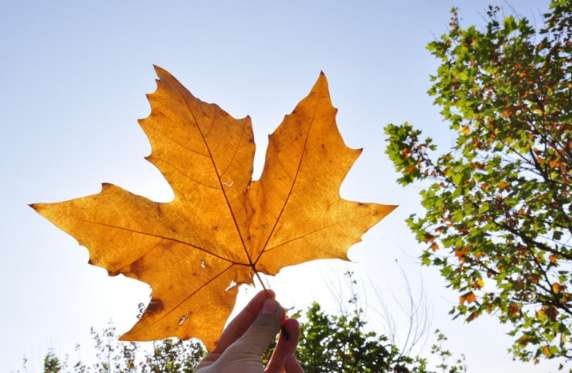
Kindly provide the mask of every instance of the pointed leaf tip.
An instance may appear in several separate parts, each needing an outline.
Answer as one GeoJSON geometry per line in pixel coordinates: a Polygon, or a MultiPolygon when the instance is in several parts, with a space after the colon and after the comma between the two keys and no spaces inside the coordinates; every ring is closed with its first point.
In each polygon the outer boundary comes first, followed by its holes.
{"type": "Polygon", "coordinates": [[[153,65],[156,73],[159,78],[162,79],[162,75],[167,75],[168,77],[172,77],[172,75],[167,71],[159,66],[155,65],[153,65]]]}

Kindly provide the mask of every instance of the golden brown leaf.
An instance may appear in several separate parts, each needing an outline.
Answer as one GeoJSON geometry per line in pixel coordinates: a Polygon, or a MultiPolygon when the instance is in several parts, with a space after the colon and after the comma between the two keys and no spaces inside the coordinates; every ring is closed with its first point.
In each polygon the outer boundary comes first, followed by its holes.
{"type": "Polygon", "coordinates": [[[525,336],[522,336],[518,341],[518,342],[520,345],[525,346],[530,343],[534,341],[534,338],[525,336]]]}
{"type": "Polygon", "coordinates": [[[126,341],[147,341],[170,337],[202,339],[209,351],[214,349],[227,319],[233,309],[239,284],[252,283],[256,272],[274,275],[284,267],[317,259],[334,258],[348,260],[346,253],[350,246],[360,241],[363,234],[396,207],[343,200],[339,195],[340,185],[361,151],[346,147],[335,123],[336,110],[331,104],[326,77],[322,73],[308,96],[303,99],[270,137],[264,169],[259,181],[251,181],[255,148],[250,117],[236,120],[216,105],[204,103],[195,97],[165,70],[156,67],[158,89],[148,96],[152,109],[150,117],[139,121],[152,146],[152,154],[146,158],[158,168],[172,187],[176,198],[168,203],[157,203],[110,184],[104,184],[99,194],[60,203],[31,205],[35,210],[89,249],[89,263],[106,269],[111,276],[120,274],[148,283],[153,289],[152,299],[139,322],[120,339],[126,341]]]}
{"type": "Polygon", "coordinates": [[[430,249],[434,252],[435,252],[439,249],[439,245],[435,242],[430,246],[430,249]]]}
{"type": "Polygon", "coordinates": [[[550,256],[549,254],[549,259],[551,263],[558,264],[558,260],[557,262],[558,257],[557,255],[551,254],[550,256]]]}
{"type": "Polygon", "coordinates": [[[467,293],[460,296],[460,304],[463,304],[466,300],[468,304],[469,304],[475,301],[476,299],[476,295],[471,291],[467,293]]]}
{"type": "Polygon", "coordinates": [[[559,314],[558,310],[554,307],[553,306],[549,306],[538,312],[542,312],[543,311],[546,316],[553,322],[556,322],[557,318],[558,313],[559,314]]]}
{"type": "Polygon", "coordinates": [[[468,322],[475,320],[477,317],[478,319],[479,314],[476,312],[472,312],[466,320],[468,322]]]}
{"type": "Polygon", "coordinates": [[[518,316],[520,312],[520,309],[517,304],[513,303],[511,303],[508,308],[508,309],[510,316],[518,316]]]}

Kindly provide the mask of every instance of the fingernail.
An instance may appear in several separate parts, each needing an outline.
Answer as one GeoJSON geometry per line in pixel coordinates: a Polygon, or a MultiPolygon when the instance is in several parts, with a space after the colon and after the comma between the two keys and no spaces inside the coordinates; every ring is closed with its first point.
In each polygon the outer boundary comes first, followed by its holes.
{"type": "Polygon", "coordinates": [[[262,314],[276,314],[279,309],[281,309],[280,304],[276,301],[273,299],[268,299],[264,302],[262,310],[262,314]]]}

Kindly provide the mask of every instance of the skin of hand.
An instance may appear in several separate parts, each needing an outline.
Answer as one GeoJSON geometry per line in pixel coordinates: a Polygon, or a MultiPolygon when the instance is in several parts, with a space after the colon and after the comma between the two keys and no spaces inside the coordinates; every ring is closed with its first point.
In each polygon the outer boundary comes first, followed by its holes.
{"type": "Polygon", "coordinates": [[[285,311],[275,299],[275,293],[271,290],[259,292],[225,329],[215,349],[206,355],[196,368],[195,373],[304,373],[294,354],[297,347],[300,330],[298,321],[294,319],[285,319],[285,311]],[[287,340],[282,332],[271,359],[265,371],[261,357],[280,329],[281,325],[284,331],[288,334],[287,340]]]}

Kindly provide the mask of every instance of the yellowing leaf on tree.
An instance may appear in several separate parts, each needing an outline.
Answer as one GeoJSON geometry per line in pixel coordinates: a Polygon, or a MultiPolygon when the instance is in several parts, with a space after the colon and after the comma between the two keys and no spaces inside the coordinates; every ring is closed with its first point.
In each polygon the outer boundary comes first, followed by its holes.
{"type": "Polygon", "coordinates": [[[504,117],[508,117],[507,118],[515,114],[517,110],[517,108],[515,107],[511,107],[506,109],[500,114],[504,117]]]}
{"type": "Polygon", "coordinates": [[[555,168],[561,164],[561,161],[558,159],[554,159],[548,162],[550,167],[553,168],[555,168]]]}
{"type": "Polygon", "coordinates": [[[477,317],[478,319],[479,314],[476,312],[472,312],[466,320],[468,322],[470,322],[476,319],[477,317]]]}
{"type": "Polygon", "coordinates": [[[558,256],[553,254],[552,254],[548,256],[550,257],[549,258],[550,262],[555,263],[553,264],[558,264],[558,260],[557,262],[558,256]]]}
{"type": "Polygon", "coordinates": [[[550,306],[546,307],[542,310],[547,317],[552,321],[555,322],[557,319],[557,315],[559,314],[558,310],[554,307],[553,306],[550,306]]]}
{"type": "Polygon", "coordinates": [[[520,312],[520,309],[518,305],[514,303],[511,303],[508,308],[510,316],[518,316],[520,312]]]}
{"type": "Polygon", "coordinates": [[[435,242],[433,242],[433,243],[430,247],[430,249],[434,252],[438,250],[439,249],[439,245],[435,242]]]}
{"type": "Polygon", "coordinates": [[[525,336],[522,336],[518,341],[519,344],[523,346],[525,346],[531,342],[535,341],[534,340],[534,338],[525,336]]]}
{"type": "Polygon", "coordinates": [[[234,306],[239,285],[252,283],[258,272],[273,276],[285,267],[317,259],[335,258],[346,260],[349,247],[360,241],[363,234],[397,206],[352,202],[340,198],[339,191],[342,182],[361,151],[346,147],[335,123],[336,110],[331,104],[326,77],[322,73],[309,94],[270,136],[261,180],[251,181],[255,147],[250,117],[235,119],[216,105],[203,102],[195,97],[167,71],[156,67],[158,89],[148,96],[152,114],[139,122],[152,145],[152,154],[146,158],[158,168],[173,189],[176,198],[168,203],[157,203],[111,184],[104,184],[99,194],[59,203],[40,203],[31,205],[40,214],[88,248],[91,264],[106,269],[111,277],[119,274],[148,283],[153,291],[151,301],[138,323],[120,339],[126,341],[148,341],[170,337],[202,339],[209,351],[214,349],[227,319],[234,306]]]}
{"type": "Polygon", "coordinates": [[[472,291],[470,292],[469,292],[460,296],[460,304],[464,304],[465,300],[469,304],[475,301],[476,300],[476,296],[472,291]]]}

